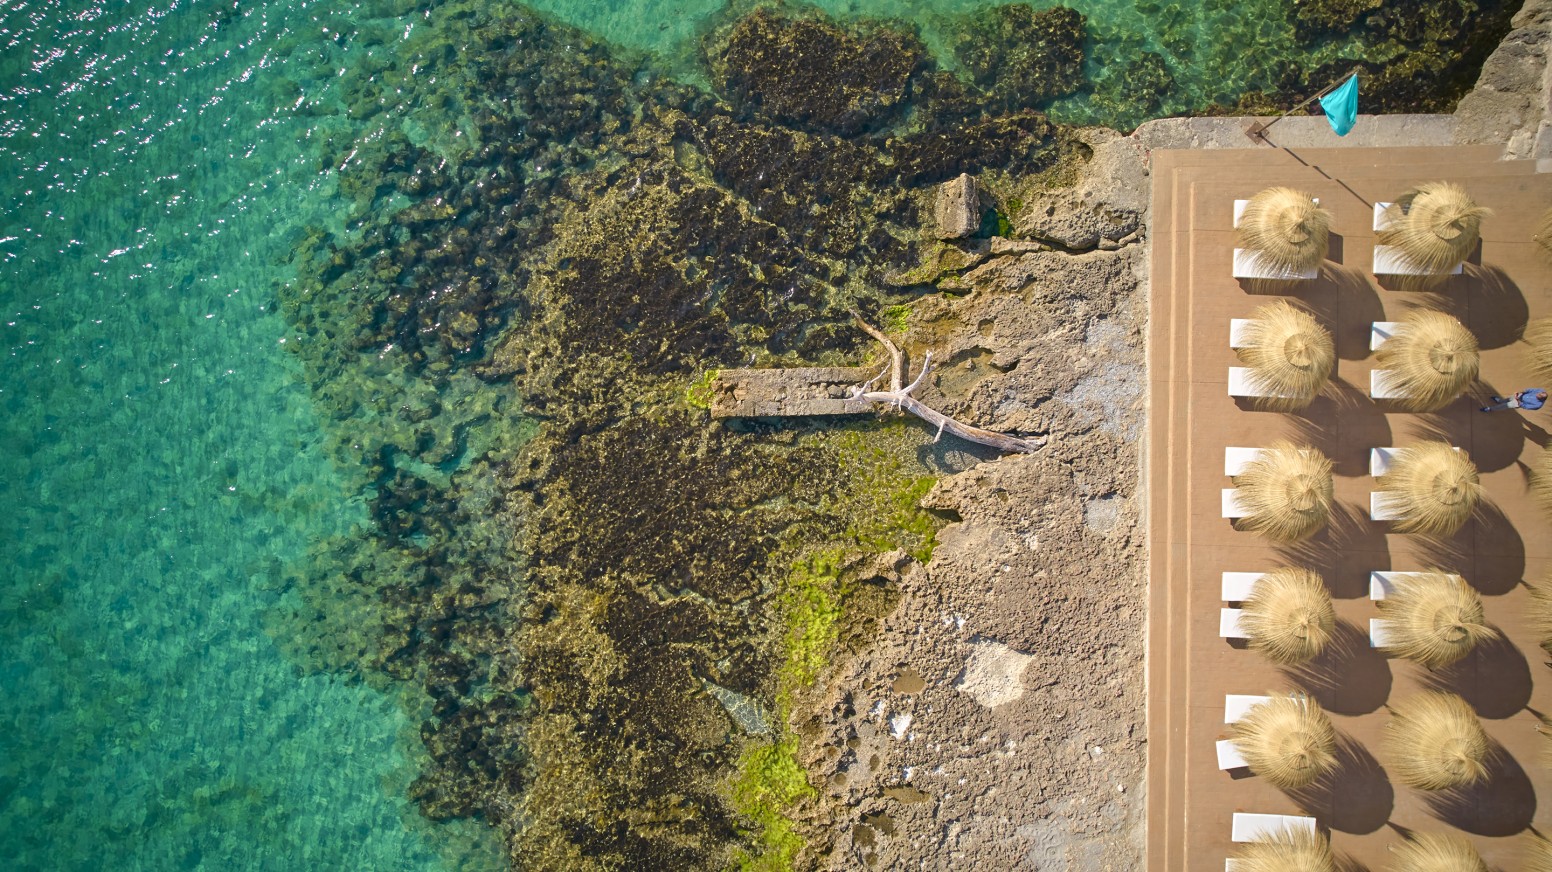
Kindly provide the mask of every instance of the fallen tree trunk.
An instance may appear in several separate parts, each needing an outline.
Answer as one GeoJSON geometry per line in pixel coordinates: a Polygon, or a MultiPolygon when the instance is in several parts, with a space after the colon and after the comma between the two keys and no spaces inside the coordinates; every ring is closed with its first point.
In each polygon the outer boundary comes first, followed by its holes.
{"type": "Polygon", "coordinates": [[[914,415],[938,428],[935,443],[945,431],[965,440],[1011,453],[1032,453],[1044,444],[1043,440],[1025,439],[968,425],[927,406],[912,395],[930,372],[931,352],[925,353],[922,370],[908,386],[903,383],[907,372],[905,355],[892,340],[854,311],[853,315],[860,328],[884,345],[890,356],[890,363],[887,369],[868,381],[853,387],[850,392],[850,398],[878,404],[886,404],[914,415]],[[890,389],[885,392],[871,388],[887,374],[890,379],[890,389]]]}

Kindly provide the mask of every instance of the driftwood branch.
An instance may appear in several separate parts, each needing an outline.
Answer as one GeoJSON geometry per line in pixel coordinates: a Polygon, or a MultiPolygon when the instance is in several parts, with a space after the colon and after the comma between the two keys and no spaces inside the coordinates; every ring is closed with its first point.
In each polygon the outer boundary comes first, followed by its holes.
{"type": "Polygon", "coordinates": [[[907,412],[937,427],[936,443],[945,431],[965,440],[1012,453],[1032,453],[1043,445],[1043,441],[1019,438],[965,424],[923,404],[912,395],[927,377],[931,366],[931,352],[925,353],[922,370],[908,386],[903,383],[908,372],[904,353],[886,335],[853,311],[853,315],[860,328],[885,346],[890,356],[889,368],[868,381],[851,388],[850,397],[878,404],[892,405],[898,410],[907,412]],[[890,376],[890,391],[874,390],[874,386],[886,373],[890,376]]]}

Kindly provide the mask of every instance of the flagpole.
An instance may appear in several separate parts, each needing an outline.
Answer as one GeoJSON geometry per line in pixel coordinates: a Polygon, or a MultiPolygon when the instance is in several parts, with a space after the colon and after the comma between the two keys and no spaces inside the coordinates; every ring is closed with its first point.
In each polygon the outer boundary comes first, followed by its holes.
{"type": "Polygon", "coordinates": [[[1341,77],[1331,84],[1291,109],[1265,123],[1256,122],[1244,131],[1245,135],[1255,141],[1266,142],[1265,132],[1273,125],[1287,116],[1304,108],[1346,82],[1350,78],[1361,71],[1362,66],[1355,66],[1347,76],[1341,77]]]}

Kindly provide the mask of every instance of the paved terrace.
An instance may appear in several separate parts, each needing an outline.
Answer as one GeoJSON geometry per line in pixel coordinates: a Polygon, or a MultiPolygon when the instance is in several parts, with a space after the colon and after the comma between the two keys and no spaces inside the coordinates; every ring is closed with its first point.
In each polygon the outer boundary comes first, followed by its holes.
{"type": "Polygon", "coordinates": [[[1503,394],[1529,386],[1518,336],[1527,320],[1552,314],[1552,274],[1529,238],[1538,216],[1552,204],[1552,174],[1538,174],[1535,161],[1499,161],[1497,146],[1438,148],[1255,149],[1153,152],[1153,191],[1149,478],[1150,543],[1148,869],[1221,871],[1229,853],[1232,812],[1311,814],[1330,832],[1335,850],[1374,870],[1385,868],[1397,827],[1465,832],[1494,869],[1516,869],[1526,828],[1552,833],[1552,785],[1534,710],[1552,714],[1552,674],[1526,621],[1528,595],[1521,579],[1540,580],[1552,567],[1552,525],[1527,498],[1528,468],[1547,446],[1552,412],[1479,414],[1479,398],[1463,398],[1439,415],[1390,413],[1369,399],[1369,325],[1427,303],[1426,295],[1388,290],[1371,274],[1372,203],[1391,200],[1416,181],[1456,180],[1496,213],[1484,222],[1480,252],[1442,289],[1446,307],[1476,333],[1483,348],[1482,389],[1503,394]],[[1308,190],[1336,215],[1331,256],[1321,278],[1296,294],[1334,333],[1339,360],[1331,390],[1298,415],[1250,411],[1226,395],[1227,368],[1238,363],[1228,344],[1229,322],[1278,297],[1253,294],[1231,275],[1233,201],[1278,183],[1308,190]],[[1214,741],[1225,736],[1223,696],[1300,688],[1311,691],[1358,750],[1337,783],[1291,796],[1255,777],[1233,777],[1217,768],[1214,741]],[[1423,794],[1388,780],[1382,736],[1386,704],[1427,686],[1430,678],[1469,699],[1511,760],[1469,801],[1434,810],[1423,794]],[[1508,644],[1484,646],[1462,663],[1431,675],[1411,662],[1387,660],[1368,648],[1367,625],[1378,612],[1366,596],[1368,571],[1421,569],[1434,564],[1459,572],[1484,595],[1488,621],[1504,632],[1508,644]],[[1323,656],[1310,675],[1296,676],[1218,637],[1221,572],[1261,571],[1300,562],[1322,571],[1335,597],[1343,656],[1323,656]],[[1265,446],[1281,437],[1307,441],[1334,459],[1339,516],[1331,528],[1289,554],[1219,517],[1225,446],[1265,446]],[[1489,507],[1448,542],[1393,534],[1367,516],[1370,447],[1404,445],[1426,437],[1443,438],[1469,452],[1482,474],[1489,507]]]}

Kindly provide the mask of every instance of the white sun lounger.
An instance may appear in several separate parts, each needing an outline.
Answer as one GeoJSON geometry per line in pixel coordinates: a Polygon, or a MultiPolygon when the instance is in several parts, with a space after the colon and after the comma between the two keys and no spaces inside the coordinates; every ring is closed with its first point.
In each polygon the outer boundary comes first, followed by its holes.
{"type": "Polygon", "coordinates": [[[1234,769],[1245,768],[1248,764],[1233,741],[1228,739],[1216,741],[1216,751],[1218,763],[1220,770],[1226,771],[1234,769]]]}
{"type": "Polygon", "coordinates": [[[1235,318],[1230,321],[1230,349],[1237,349],[1248,347],[1248,341],[1245,334],[1250,329],[1250,325],[1254,323],[1254,319],[1247,319],[1235,318]]]}
{"type": "Polygon", "coordinates": [[[1394,521],[1402,518],[1403,514],[1394,499],[1381,492],[1373,491],[1370,495],[1370,506],[1369,511],[1371,519],[1377,521],[1394,521]]]}
{"type": "Polygon", "coordinates": [[[1264,262],[1253,249],[1234,248],[1233,253],[1233,262],[1232,277],[1239,278],[1260,279],[1282,281],[1300,281],[1317,279],[1319,275],[1319,267],[1301,271],[1290,270],[1276,267],[1264,262]]]}
{"type": "Polygon", "coordinates": [[[1232,447],[1225,447],[1224,475],[1231,478],[1243,474],[1247,466],[1261,457],[1266,449],[1259,448],[1232,447]]]}
{"type": "Polygon", "coordinates": [[[1241,627],[1241,618],[1244,610],[1233,608],[1221,608],[1220,613],[1220,637],[1228,639],[1249,639],[1249,634],[1241,627]]]}
{"type": "MultiPolygon", "coordinates": [[[[1232,275],[1236,278],[1245,278],[1289,281],[1317,279],[1319,275],[1318,268],[1301,272],[1273,269],[1259,263],[1254,250],[1235,248],[1232,275]]],[[[1243,214],[1249,203],[1249,199],[1236,199],[1234,203],[1234,228],[1240,225],[1243,214]]],[[[1314,197],[1313,202],[1318,205],[1319,199],[1314,197]]]]}
{"type": "MultiPolygon", "coordinates": [[[[1377,244],[1374,248],[1373,272],[1377,275],[1427,275],[1432,274],[1408,261],[1395,246],[1377,244]]],[[[1388,229],[1391,223],[1386,211],[1393,204],[1386,202],[1375,202],[1373,209],[1373,230],[1378,233],[1388,229]]],[[[1457,264],[1448,274],[1457,275],[1463,273],[1463,264],[1457,264]]]]}
{"type": "Polygon", "coordinates": [[[1385,475],[1394,461],[1396,449],[1392,447],[1377,447],[1370,450],[1369,469],[1369,474],[1374,477],[1385,475]]]}
{"type": "Polygon", "coordinates": [[[1375,233],[1379,233],[1388,229],[1391,223],[1387,212],[1392,203],[1388,202],[1376,202],[1373,206],[1373,221],[1372,228],[1375,233]]]}
{"type": "Polygon", "coordinates": [[[1259,695],[1225,694],[1225,705],[1224,724],[1230,724],[1235,723],[1245,716],[1255,706],[1272,701],[1270,696],[1259,695]]]}
{"type": "Polygon", "coordinates": [[[1401,322],[1385,321],[1371,323],[1370,351],[1377,351],[1385,341],[1395,335],[1400,326],[1401,322]]]}
{"type": "Polygon", "coordinates": [[[1248,516],[1249,511],[1241,504],[1237,488],[1227,488],[1222,490],[1222,518],[1236,519],[1248,516]]]}
{"type": "Polygon", "coordinates": [[[1391,642],[1391,622],[1385,619],[1371,618],[1369,632],[1370,643],[1372,648],[1384,648],[1391,642]]]}
{"type": "Polygon", "coordinates": [[[1248,572],[1222,572],[1222,594],[1221,599],[1226,602],[1242,602],[1248,599],[1256,582],[1260,580],[1264,573],[1248,572]]]}
{"type": "Polygon", "coordinates": [[[1370,394],[1372,399],[1397,399],[1402,398],[1404,394],[1400,386],[1393,377],[1391,370],[1376,369],[1371,371],[1370,379],[1371,383],[1370,394]]]}
{"type": "Polygon", "coordinates": [[[1394,275],[1413,276],[1436,275],[1458,275],[1463,273],[1463,263],[1458,263],[1446,273],[1434,273],[1408,260],[1397,246],[1375,244],[1374,248],[1372,270],[1375,275],[1394,275]]]}
{"type": "MultiPolygon", "coordinates": [[[[1370,449],[1370,476],[1378,477],[1387,473],[1403,449],[1395,447],[1378,447],[1370,449]]],[[[1455,451],[1460,452],[1460,447],[1453,447],[1455,451]]]]}
{"type": "MultiPolygon", "coordinates": [[[[1421,572],[1371,571],[1369,575],[1369,596],[1371,600],[1376,601],[1384,600],[1394,591],[1396,583],[1411,578],[1429,574],[1421,572]]],[[[1462,580],[1460,575],[1450,574],[1451,579],[1462,580]]]]}
{"type": "Polygon", "coordinates": [[[1253,397],[1292,398],[1296,395],[1286,393],[1268,392],[1255,387],[1250,368],[1246,367],[1230,366],[1228,377],[1228,395],[1235,397],[1253,397]]]}
{"type": "Polygon", "coordinates": [[[1285,830],[1302,830],[1314,835],[1317,831],[1316,819],[1312,817],[1296,815],[1255,814],[1235,812],[1233,816],[1233,821],[1231,835],[1232,841],[1242,843],[1275,836],[1285,830]]]}

